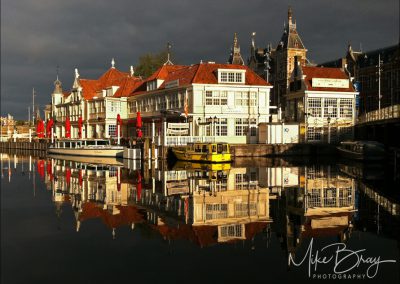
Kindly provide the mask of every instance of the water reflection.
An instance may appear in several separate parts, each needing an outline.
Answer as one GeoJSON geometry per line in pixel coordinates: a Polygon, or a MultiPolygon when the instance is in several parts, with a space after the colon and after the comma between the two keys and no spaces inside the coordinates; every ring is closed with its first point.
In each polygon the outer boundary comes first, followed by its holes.
{"type": "Polygon", "coordinates": [[[260,235],[264,246],[270,246],[275,234],[286,256],[290,253],[295,256],[302,244],[309,242],[310,238],[334,238],[339,242],[348,242],[356,229],[384,235],[394,239],[398,239],[399,199],[395,196],[378,190],[372,182],[383,179],[379,170],[370,174],[370,166],[339,162],[337,166],[328,164],[296,165],[283,161],[262,167],[250,163],[239,167],[228,164],[210,165],[178,162],[171,169],[164,163],[139,164],[116,161],[104,165],[91,161],[71,161],[53,158],[41,158],[25,157],[2,153],[1,158],[1,178],[11,182],[16,172],[29,175],[36,193],[36,173],[51,193],[57,216],[60,216],[64,206],[71,206],[75,217],[74,228],[79,234],[91,218],[102,221],[111,238],[118,238],[119,229],[123,227],[142,230],[149,230],[167,240],[187,240],[200,247],[226,243],[249,242],[249,249],[255,249],[255,238],[260,235]]]}

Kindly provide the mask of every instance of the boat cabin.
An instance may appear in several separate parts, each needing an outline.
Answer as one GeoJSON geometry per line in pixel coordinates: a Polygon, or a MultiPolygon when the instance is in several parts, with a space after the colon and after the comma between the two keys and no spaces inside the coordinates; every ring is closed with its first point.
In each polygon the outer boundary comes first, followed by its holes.
{"type": "Polygon", "coordinates": [[[187,146],[187,150],[193,152],[198,153],[225,154],[229,153],[229,145],[226,143],[188,143],[187,146]]]}
{"type": "Polygon", "coordinates": [[[80,148],[103,147],[110,146],[110,144],[111,144],[109,140],[99,139],[93,139],[91,140],[59,140],[55,142],[53,148],[70,148],[75,149],[80,148]]]}

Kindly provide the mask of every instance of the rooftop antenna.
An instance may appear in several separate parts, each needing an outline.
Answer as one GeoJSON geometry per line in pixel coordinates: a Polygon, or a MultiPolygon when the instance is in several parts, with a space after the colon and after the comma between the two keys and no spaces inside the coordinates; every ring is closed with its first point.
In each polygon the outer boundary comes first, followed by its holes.
{"type": "Polygon", "coordinates": [[[167,61],[163,64],[166,65],[173,65],[172,61],[170,59],[170,54],[172,46],[168,41],[167,46],[167,61]]]}
{"type": "Polygon", "coordinates": [[[360,41],[360,51],[362,54],[362,43],[360,41]]]}
{"type": "Polygon", "coordinates": [[[59,80],[59,66],[57,63],[56,69],[57,81],[59,80]]]}

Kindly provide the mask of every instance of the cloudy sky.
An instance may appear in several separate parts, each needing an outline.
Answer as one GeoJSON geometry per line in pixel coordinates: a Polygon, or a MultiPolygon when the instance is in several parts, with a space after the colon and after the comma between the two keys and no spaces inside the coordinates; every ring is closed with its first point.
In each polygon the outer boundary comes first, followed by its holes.
{"type": "Polygon", "coordinates": [[[249,0],[167,0],[112,0],[1,0],[1,116],[11,112],[17,119],[28,119],[28,106],[32,104],[32,87],[37,93],[36,101],[42,108],[49,102],[58,65],[60,78],[66,91],[70,89],[73,81],[74,68],[78,68],[82,78],[96,78],[110,67],[111,58],[115,58],[117,69],[128,71],[130,65],[137,64],[139,56],[148,52],[157,52],[165,48],[167,42],[171,42],[175,64],[188,64],[197,63],[201,60],[221,62],[227,62],[234,32],[238,33],[243,58],[248,58],[251,32],[256,32],[256,45],[265,47],[270,42],[275,48],[281,36],[284,22],[287,18],[287,6],[292,5],[298,30],[307,49],[309,60],[320,62],[342,57],[349,41],[355,49],[371,50],[395,44],[399,42],[399,0],[249,0]]]}

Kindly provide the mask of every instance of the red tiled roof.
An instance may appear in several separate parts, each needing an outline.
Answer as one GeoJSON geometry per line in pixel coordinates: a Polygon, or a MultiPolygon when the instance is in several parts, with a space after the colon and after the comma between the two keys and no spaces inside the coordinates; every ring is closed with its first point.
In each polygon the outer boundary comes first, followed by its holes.
{"type": "Polygon", "coordinates": [[[63,94],[64,97],[68,97],[71,93],[70,91],[64,91],[63,94]]]}
{"type": "Polygon", "coordinates": [[[126,78],[130,76],[128,72],[123,72],[115,68],[110,68],[97,80],[100,88],[104,89],[108,87],[118,85],[122,79],[126,78]]]}
{"type": "Polygon", "coordinates": [[[82,207],[82,211],[77,219],[82,222],[86,220],[96,218],[100,218],[108,227],[112,228],[116,228],[125,225],[129,225],[133,223],[141,223],[144,221],[144,217],[135,206],[116,206],[120,212],[119,214],[113,215],[109,212],[100,207],[96,204],[92,202],[85,202],[82,207]]]}
{"type": "Polygon", "coordinates": [[[266,86],[271,85],[260,77],[252,70],[248,66],[229,64],[217,64],[203,63],[200,64],[197,72],[194,78],[192,83],[214,84],[218,83],[217,73],[217,69],[237,69],[246,70],[245,81],[245,85],[259,85],[266,86]]]}
{"type": "Polygon", "coordinates": [[[166,79],[170,72],[175,71],[182,68],[184,68],[187,66],[179,65],[163,65],[155,72],[149,77],[145,80],[147,81],[151,81],[155,79],[162,79],[162,80],[166,79]]]}
{"type": "Polygon", "coordinates": [[[319,91],[343,92],[353,92],[355,91],[350,81],[349,83],[349,88],[339,88],[317,87],[312,87],[312,78],[319,78],[342,79],[349,79],[345,72],[340,68],[313,67],[305,66],[301,68],[304,76],[306,76],[304,80],[306,88],[306,90],[319,91]]]}
{"type": "Polygon", "coordinates": [[[87,100],[90,100],[97,96],[97,92],[101,91],[108,88],[112,86],[120,86],[114,95],[114,97],[123,97],[127,96],[134,90],[144,82],[139,77],[131,76],[128,72],[123,72],[115,68],[109,68],[98,80],[84,79],[79,79],[79,83],[83,90],[82,96],[87,100]]]}
{"type": "Polygon", "coordinates": [[[138,79],[135,77],[127,77],[118,85],[120,86],[114,95],[114,97],[126,97],[139,88],[144,82],[143,80],[138,79]]]}
{"type": "Polygon", "coordinates": [[[270,84],[260,77],[252,70],[246,66],[241,65],[225,64],[203,63],[189,66],[175,65],[165,65],[159,68],[154,74],[144,81],[142,85],[136,88],[130,95],[131,96],[138,95],[146,93],[146,82],[156,79],[160,79],[165,80],[158,89],[163,89],[168,82],[179,80],[179,86],[182,86],[192,84],[218,84],[218,78],[217,69],[235,69],[246,70],[245,78],[246,78],[245,84],[247,85],[270,86],[270,84]]]}
{"type": "Polygon", "coordinates": [[[87,100],[89,100],[96,96],[96,92],[99,88],[99,86],[97,80],[81,79],[79,79],[79,83],[81,86],[83,91],[82,92],[83,97],[87,100]]]}

